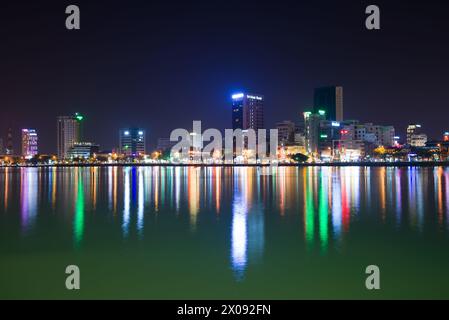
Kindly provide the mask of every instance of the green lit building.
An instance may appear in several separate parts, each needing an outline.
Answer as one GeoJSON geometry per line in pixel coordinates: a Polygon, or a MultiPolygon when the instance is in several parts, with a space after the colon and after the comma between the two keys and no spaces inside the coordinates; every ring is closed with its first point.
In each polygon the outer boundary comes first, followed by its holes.
{"type": "Polygon", "coordinates": [[[320,141],[320,134],[321,136],[320,128],[320,123],[326,119],[326,114],[324,110],[320,110],[316,113],[309,111],[304,113],[304,120],[305,128],[304,126],[305,141],[305,145],[307,153],[313,157],[318,157],[320,141]]]}

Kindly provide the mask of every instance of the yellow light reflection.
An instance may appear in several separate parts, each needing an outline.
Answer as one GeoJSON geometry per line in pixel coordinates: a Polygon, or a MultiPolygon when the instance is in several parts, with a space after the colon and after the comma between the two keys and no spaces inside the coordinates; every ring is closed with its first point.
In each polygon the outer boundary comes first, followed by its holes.
{"type": "Polygon", "coordinates": [[[190,224],[193,231],[196,229],[197,220],[197,216],[199,209],[200,204],[199,203],[200,189],[198,168],[194,167],[188,167],[188,202],[190,217],[190,224]]]}
{"type": "Polygon", "coordinates": [[[220,211],[220,207],[221,189],[221,172],[222,168],[216,167],[214,168],[215,180],[215,197],[216,211],[218,215],[220,211]]]}
{"type": "Polygon", "coordinates": [[[56,206],[57,187],[57,169],[58,168],[54,167],[52,169],[52,209],[54,210],[56,206]]]}
{"type": "Polygon", "coordinates": [[[439,167],[436,172],[436,184],[437,202],[438,222],[440,226],[440,228],[443,224],[444,215],[443,202],[443,168],[439,167]]]}
{"type": "Polygon", "coordinates": [[[385,221],[386,215],[386,171],[385,167],[381,167],[380,170],[379,174],[380,176],[379,182],[380,192],[380,203],[382,220],[385,221]]]}
{"type": "Polygon", "coordinates": [[[4,190],[4,204],[5,212],[6,212],[8,208],[9,194],[9,167],[7,167],[3,170],[5,170],[4,190]]]}

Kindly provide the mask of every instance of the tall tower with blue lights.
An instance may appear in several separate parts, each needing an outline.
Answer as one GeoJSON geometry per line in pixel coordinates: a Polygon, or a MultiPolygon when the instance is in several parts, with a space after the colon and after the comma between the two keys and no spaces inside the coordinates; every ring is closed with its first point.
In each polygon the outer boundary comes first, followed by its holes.
{"type": "Polygon", "coordinates": [[[237,93],[232,96],[232,126],[233,130],[238,129],[246,130],[249,129],[253,129],[257,132],[258,129],[264,129],[264,97],[260,95],[241,93],[237,93]]]}

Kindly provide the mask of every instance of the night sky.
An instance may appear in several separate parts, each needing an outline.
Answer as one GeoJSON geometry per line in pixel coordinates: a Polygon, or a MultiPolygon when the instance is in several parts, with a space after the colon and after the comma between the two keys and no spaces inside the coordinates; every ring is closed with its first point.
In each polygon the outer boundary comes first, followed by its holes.
{"type": "Polygon", "coordinates": [[[118,128],[129,126],[140,126],[147,129],[148,147],[154,147],[158,137],[167,137],[174,128],[191,128],[192,120],[202,120],[205,128],[212,127],[222,129],[231,127],[231,94],[243,90],[265,96],[265,119],[267,127],[273,127],[277,121],[288,120],[298,121],[303,110],[313,103],[313,87],[341,84],[344,88],[345,118],[396,126],[397,134],[404,137],[407,123],[420,122],[430,137],[439,138],[444,131],[449,131],[449,92],[448,88],[449,54],[449,1],[358,1],[354,0],[334,1],[165,1],[72,1],[55,1],[24,1],[0,5],[0,136],[6,141],[7,127],[13,127],[15,138],[15,150],[19,150],[19,130],[23,127],[37,128],[40,138],[40,152],[56,152],[56,116],[82,112],[85,116],[85,140],[98,142],[105,151],[118,145],[118,128]],[[365,27],[365,7],[376,3],[381,9],[381,31],[368,31],[365,27]],[[65,7],[71,4],[79,5],[81,12],[81,31],[65,29],[65,7]]]}

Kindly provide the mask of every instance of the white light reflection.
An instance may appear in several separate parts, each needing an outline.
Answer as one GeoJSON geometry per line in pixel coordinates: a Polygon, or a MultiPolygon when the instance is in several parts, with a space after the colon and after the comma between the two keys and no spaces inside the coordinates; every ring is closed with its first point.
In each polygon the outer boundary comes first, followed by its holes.
{"type": "Polygon", "coordinates": [[[176,212],[179,213],[180,205],[180,201],[181,183],[181,169],[180,167],[176,167],[175,170],[175,200],[176,212]]]}
{"type": "Polygon", "coordinates": [[[130,168],[125,168],[124,171],[124,201],[123,220],[122,229],[124,237],[127,237],[129,229],[130,209],[130,194],[131,190],[130,189],[130,168]]]}
{"type": "Polygon", "coordinates": [[[232,267],[236,277],[238,281],[243,280],[244,274],[246,268],[247,262],[247,234],[246,207],[243,202],[241,197],[234,202],[233,207],[232,232],[232,267]]]}
{"type": "Polygon", "coordinates": [[[141,236],[142,236],[144,224],[144,184],[143,169],[139,167],[138,176],[139,176],[138,181],[138,200],[137,221],[137,229],[140,237],[141,236]]]}
{"type": "Polygon", "coordinates": [[[37,212],[37,206],[39,190],[38,189],[37,178],[38,173],[36,168],[22,168],[21,171],[21,221],[23,230],[25,233],[29,231],[29,229],[33,227],[37,212]]]}
{"type": "Polygon", "coordinates": [[[241,281],[243,280],[247,264],[247,216],[248,208],[244,197],[246,193],[245,190],[240,190],[239,185],[241,182],[244,189],[245,185],[246,177],[240,175],[240,173],[245,173],[247,172],[235,168],[234,175],[234,191],[233,214],[232,222],[231,257],[232,268],[237,281],[241,281]]]}

